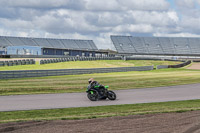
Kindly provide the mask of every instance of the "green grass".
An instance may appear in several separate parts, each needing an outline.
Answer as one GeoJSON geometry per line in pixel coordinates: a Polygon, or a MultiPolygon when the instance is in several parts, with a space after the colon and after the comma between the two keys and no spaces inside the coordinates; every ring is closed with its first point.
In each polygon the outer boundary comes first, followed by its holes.
{"type": "Polygon", "coordinates": [[[12,66],[0,67],[0,71],[13,70],[38,70],[55,69],[70,69],[87,68],[100,68],[117,67],[125,67],[142,66],[146,66],[167,65],[171,65],[178,64],[181,62],[163,61],[158,61],[140,60],[133,60],[129,61],[117,60],[102,60],[98,61],[72,61],[68,62],[56,63],[40,65],[39,65],[38,61],[35,65],[28,65],[12,66]]]}
{"type": "Polygon", "coordinates": [[[109,73],[90,74],[78,75],[72,75],[60,76],[48,77],[32,78],[16,79],[4,80],[0,80],[0,95],[8,95],[31,94],[36,94],[53,93],[76,92],[85,92],[88,82],[87,84],[88,79],[92,77],[99,82],[104,85],[109,85],[111,90],[127,89],[131,89],[146,88],[153,87],[168,86],[188,84],[196,83],[200,83],[200,70],[178,69],[163,69],[161,70],[144,71],[109,73]]]}
{"type": "MultiPolygon", "coordinates": [[[[30,94],[54,93],[75,92],[85,92],[87,85],[87,80],[92,77],[99,82],[104,85],[109,85],[111,90],[126,89],[135,89],[153,87],[167,86],[187,84],[200,83],[200,70],[191,70],[182,68],[180,69],[167,69],[147,71],[128,72],[108,73],[90,74],[78,75],[56,76],[49,77],[31,78],[18,79],[0,80],[0,95],[7,95],[30,94]]],[[[46,110],[19,111],[5,112],[0,112],[0,123],[19,121],[42,120],[55,120],[78,119],[87,119],[104,117],[121,116],[155,113],[177,112],[178,113],[195,110],[200,110],[200,100],[191,100],[189,101],[168,102],[160,103],[137,104],[129,105],[116,105],[110,106],[88,107],[74,108],[46,110]]],[[[5,66],[5,70],[12,70],[45,69],[53,69],[74,68],[117,67],[139,66],[156,65],[168,65],[177,64],[177,62],[148,61],[107,61],[83,62],[77,61],[79,62],[54,63],[56,64],[38,65],[20,66],[6,67],[5,66]],[[94,64],[87,64],[92,63],[94,64]]],[[[2,66],[0,70],[4,69],[2,66]]]]}
{"type": "Polygon", "coordinates": [[[151,103],[139,104],[119,105],[106,106],[90,107],[71,108],[61,109],[42,110],[22,111],[2,112],[0,112],[0,123],[19,121],[42,120],[57,120],[78,119],[88,119],[104,117],[121,116],[135,115],[142,114],[162,113],[175,112],[179,113],[183,112],[196,110],[200,110],[200,100],[191,100],[189,101],[165,102],[161,103],[151,103]]]}

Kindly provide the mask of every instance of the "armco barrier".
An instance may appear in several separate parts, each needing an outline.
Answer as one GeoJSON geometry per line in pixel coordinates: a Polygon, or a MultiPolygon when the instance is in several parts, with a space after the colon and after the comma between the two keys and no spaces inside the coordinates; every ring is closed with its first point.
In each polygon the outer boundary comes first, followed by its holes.
{"type": "Polygon", "coordinates": [[[147,57],[124,57],[123,60],[163,60],[159,58],[147,57]]]}
{"type": "Polygon", "coordinates": [[[156,69],[163,69],[168,68],[168,65],[157,65],[156,69]]]}
{"type": "Polygon", "coordinates": [[[98,73],[102,73],[119,72],[137,71],[143,71],[152,70],[155,68],[152,66],[142,66],[140,67],[128,67],[110,68],[100,68],[82,69],[70,69],[46,70],[33,70],[15,71],[0,71],[0,79],[9,79],[18,78],[35,77],[40,77],[51,76],[68,75],[74,75],[85,74],[98,73]]]}
{"type": "Polygon", "coordinates": [[[176,65],[159,65],[158,64],[157,69],[172,68],[180,68],[188,65],[191,64],[191,61],[186,61],[186,62],[176,65]]]}

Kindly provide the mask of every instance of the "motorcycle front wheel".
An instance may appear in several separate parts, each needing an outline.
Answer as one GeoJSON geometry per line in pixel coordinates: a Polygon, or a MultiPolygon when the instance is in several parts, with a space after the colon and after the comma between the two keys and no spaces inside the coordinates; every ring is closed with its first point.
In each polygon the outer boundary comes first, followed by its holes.
{"type": "Polygon", "coordinates": [[[115,100],[116,98],[116,94],[112,91],[108,91],[107,94],[108,99],[111,100],[115,100]]]}

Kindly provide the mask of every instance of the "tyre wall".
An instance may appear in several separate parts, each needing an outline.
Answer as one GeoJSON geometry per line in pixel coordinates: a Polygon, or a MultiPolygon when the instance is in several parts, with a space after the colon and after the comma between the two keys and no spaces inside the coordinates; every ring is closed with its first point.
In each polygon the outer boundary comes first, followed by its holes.
{"type": "Polygon", "coordinates": [[[186,62],[176,65],[159,65],[158,64],[157,69],[172,68],[180,68],[188,65],[191,64],[191,61],[186,61],[186,62]]]}

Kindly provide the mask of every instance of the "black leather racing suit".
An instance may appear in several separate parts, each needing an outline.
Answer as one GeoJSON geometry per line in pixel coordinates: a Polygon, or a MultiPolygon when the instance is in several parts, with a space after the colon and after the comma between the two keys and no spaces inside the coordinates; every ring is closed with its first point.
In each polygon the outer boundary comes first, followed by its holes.
{"type": "Polygon", "coordinates": [[[104,88],[105,90],[104,86],[103,86],[96,81],[94,81],[88,85],[88,90],[92,89],[97,90],[97,91],[102,98],[104,95],[104,91],[105,93],[104,88]],[[95,87],[95,86],[100,86],[96,88],[95,87]],[[103,89],[103,90],[102,91],[102,89],[103,89]]]}
{"type": "Polygon", "coordinates": [[[94,81],[88,85],[88,90],[93,89],[97,90],[98,91],[95,87],[95,86],[99,86],[100,84],[96,81],[94,81]]]}

